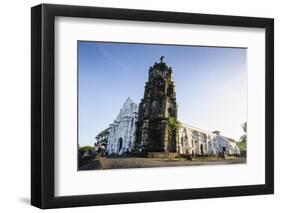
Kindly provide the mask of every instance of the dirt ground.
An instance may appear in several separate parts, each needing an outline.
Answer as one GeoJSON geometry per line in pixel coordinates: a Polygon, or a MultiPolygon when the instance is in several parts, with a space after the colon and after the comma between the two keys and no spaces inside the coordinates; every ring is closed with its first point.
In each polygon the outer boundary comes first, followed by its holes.
{"type": "Polygon", "coordinates": [[[160,158],[143,158],[139,157],[118,158],[114,158],[100,157],[99,160],[95,160],[92,162],[79,168],[79,170],[85,170],[108,169],[114,169],[133,168],[137,168],[160,167],[183,166],[189,166],[212,165],[216,165],[235,164],[239,164],[246,163],[246,158],[225,159],[215,160],[209,160],[207,161],[202,159],[190,161],[191,160],[172,160],[160,158]]]}

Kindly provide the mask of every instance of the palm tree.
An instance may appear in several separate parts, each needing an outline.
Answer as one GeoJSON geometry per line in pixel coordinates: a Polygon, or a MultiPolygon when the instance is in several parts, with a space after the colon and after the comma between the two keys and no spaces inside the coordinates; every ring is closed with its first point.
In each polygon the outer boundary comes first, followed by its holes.
{"type": "Polygon", "coordinates": [[[240,148],[244,150],[246,149],[247,135],[247,122],[243,122],[245,123],[241,124],[242,130],[243,128],[244,133],[240,138],[239,142],[240,148]]]}

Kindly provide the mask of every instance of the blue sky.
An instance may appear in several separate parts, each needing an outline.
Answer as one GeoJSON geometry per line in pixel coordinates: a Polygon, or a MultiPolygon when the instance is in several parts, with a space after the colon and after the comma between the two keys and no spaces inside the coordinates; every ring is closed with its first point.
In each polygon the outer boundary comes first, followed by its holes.
{"type": "Polygon", "coordinates": [[[241,48],[227,48],[211,47],[164,45],[116,43],[100,42],[78,41],[78,48],[79,97],[78,99],[79,111],[79,142],[80,146],[89,145],[93,145],[95,141],[95,136],[102,130],[106,128],[117,116],[120,109],[127,98],[129,97],[138,104],[143,96],[145,83],[148,77],[148,69],[157,61],[159,61],[160,56],[165,56],[164,60],[167,65],[172,67],[177,97],[178,107],[178,120],[209,131],[220,130],[223,135],[233,138],[237,140],[243,133],[240,124],[247,120],[247,49],[241,48]]]}

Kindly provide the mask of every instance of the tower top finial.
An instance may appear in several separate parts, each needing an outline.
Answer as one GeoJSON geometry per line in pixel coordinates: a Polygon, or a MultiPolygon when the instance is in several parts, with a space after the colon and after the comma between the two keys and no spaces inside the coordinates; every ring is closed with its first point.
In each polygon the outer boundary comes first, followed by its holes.
{"type": "Polygon", "coordinates": [[[163,63],[164,56],[161,56],[160,59],[160,63],[163,63]]]}

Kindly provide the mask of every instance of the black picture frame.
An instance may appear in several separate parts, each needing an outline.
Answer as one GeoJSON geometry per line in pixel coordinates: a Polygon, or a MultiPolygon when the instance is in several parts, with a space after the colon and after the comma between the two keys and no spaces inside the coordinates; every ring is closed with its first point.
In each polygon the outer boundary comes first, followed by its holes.
{"type": "Polygon", "coordinates": [[[99,7],[75,6],[46,4],[42,4],[31,8],[31,124],[31,204],[37,207],[45,209],[50,208],[70,207],[115,204],[147,202],[178,200],[188,199],[211,198],[268,194],[274,193],[274,20],[270,18],[264,18],[232,16],[156,11],[105,8],[99,7]],[[265,98],[266,102],[265,111],[265,184],[257,185],[230,186],[209,188],[185,189],[170,190],[104,194],[64,196],[56,197],[54,194],[55,184],[54,157],[55,108],[54,61],[55,57],[54,50],[54,21],[57,16],[70,17],[97,18],[105,19],[173,23],[227,26],[260,28],[264,28],[266,33],[265,63],[265,98]]]}

